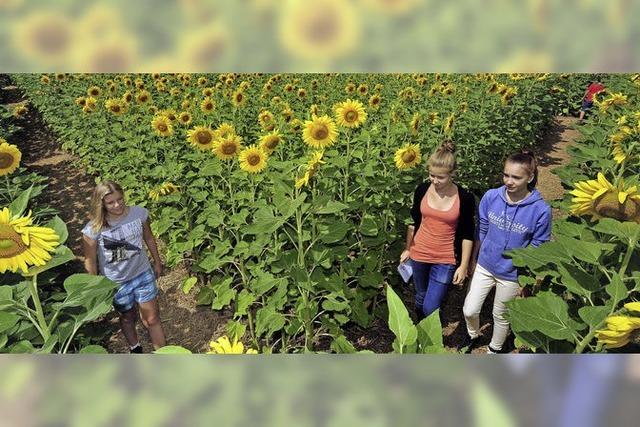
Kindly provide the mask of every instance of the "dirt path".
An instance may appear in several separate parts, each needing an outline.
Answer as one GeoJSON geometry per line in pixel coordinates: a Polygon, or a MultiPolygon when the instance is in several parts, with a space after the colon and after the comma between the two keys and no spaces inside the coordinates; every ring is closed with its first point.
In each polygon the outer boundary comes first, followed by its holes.
{"type": "MultiPolygon", "coordinates": [[[[95,177],[86,173],[78,158],[62,150],[57,138],[44,122],[41,115],[34,106],[29,105],[29,112],[21,122],[22,129],[7,139],[9,143],[17,145],[22,153],[22,165],[32,171],[48,178],[48,186],[38,199],[38,203],[55,208],[68,227],[69,237],[67,244],[76,256],[76,260],[66,265],[65,274],[84,272],[82,250],[82,237],[81,230],[87,221],[90,196],[95,183],[95,177]]],[[[161,309],[161,316],[168,342],[181,345],[194,351],[204,351],[211,337],[224,333],[224,327],[231,313],[213,311],[207,307],[196,306],[195,294],[184,295],[179,287],[187,274],[184,268],[180,267],[168,272],[158,283],[160,289],[159,302],[161,309]]],[[[128,352],[128,347],[119,329],[117,317],[113,311],[102,321],[92,325],[90,334],[99,336],[107,334],[103,344],[110,353],[128,352]]],[[[26,100],[18,88],[14,86],[7,75],[0,75],[0,104],[9,106],[26,100]]],[[[138,332],[145,351],[151,351],[152,347],[147,334],[139,321],[138,332]]]]}
{"type": "MultiPolygon", "coordinates": [[[[539,183],[537,187],[546,201],[549,202],[562,199],[565,191],[562,186],[560,178],[552,173],[553,169],[569,164],[570,156],[567,150],[581,134],[574,127],[578,119],[571,117],[556,117],[554,125],[544,142],[538,148],[537,153],[539,164],[539,183]]],[[[560,217],[561,213],[559,209],[553,207],[553,219],[560,217]]]]}

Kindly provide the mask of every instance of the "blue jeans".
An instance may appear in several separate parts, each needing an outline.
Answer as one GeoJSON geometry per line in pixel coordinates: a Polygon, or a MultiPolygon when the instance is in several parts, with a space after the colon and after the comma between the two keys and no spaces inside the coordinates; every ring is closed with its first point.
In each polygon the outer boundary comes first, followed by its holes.
{"type": "Polygon", "coordinates": [[[424,315],[428,316],[437,309],[439,308],[452,281],[456,266],[451,264],[434,264],[411,260],[411,265],[413,269],[413,279],[416,291],[415,296],[415,300],[416,308],[421,308],[424,315]]]}

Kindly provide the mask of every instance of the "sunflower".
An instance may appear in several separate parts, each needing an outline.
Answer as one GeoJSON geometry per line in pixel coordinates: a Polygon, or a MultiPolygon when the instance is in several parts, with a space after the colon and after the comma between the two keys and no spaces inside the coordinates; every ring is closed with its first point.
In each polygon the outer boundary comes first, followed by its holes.
{"type": "Polygon", "coordinates": [[[602,344],[607,348],[617,348],[622,347],[632,342],[637,343],[640,339],[640,317],[637,317],[635,312],[640,311],[640,303],[636,302],[624,304],[624,308],[631,313],[624,315],[619,315],[611,316],[606,319],[606,329],[596,331],[596,335],[598,343],[602,344]]]}
{"type": "Polygon", "coordinates": [[[25,116],[28,112],[28,108],[24,105],[18,105],[14,107],[13,112],[13,116],[16,118],[21,118],[25,116]]]}
{"type": "Polygon", "coordinates": [[[270,154],[283,142],[282,135],[276,130],[261,137],[259,141],[259,146],[265,153],[270,154]]]}
{"type": "Polygon", "coordinates": [[[52,228],[33,226],[30,212],[26,217],[14,216],[5,206],[0,213],[0,274],[8,271],[16,273],[19,269],[26,275],[29,265],[42,266],[52,258],[51,254],[59,244],[59,237],[52,228]]]}
{"type": "Polygon", "coordinates": [[[413,117],[410,123],[411,132],[414,136],[418,134],[420,126],[421,118],[420,113],[415,112],[417,113],[414,113],[413,117]]]}
{"type": "Polygon", "coordinates": [[[381,96],[378,94],[374,94],[376,95],[372,95],[369,99],[369,106],[373,109],[378,109],[381,103],[381,96]]]}
{"type": "Polygon", "coordinates": [[[46,75],[42,75],[40,81],[44,84],[49,84],[50,82],[50,78],[46,75]]]}
{"type": "Polygon", "coordinates": [[[189,109],[191,106],[191,101],[188,99],[184,99],[181,103],[181,108],[187,110],[185,109],[189,109]]]}
{"type": "Polygon", "coordinates": [[[149,92],[148,91],[143,89],[138,93],[136,97],[136,101],[140,104],[145,104],[151,100],[151,96],[149,92]]]}
{"type": "Polygon", "coordinates": [[[161,185],[149,191],[149,198],[153,201],[159,201],[160,197],[175,193],[179,191],[179,187],[174,184],[170,182],[166,182],[161,185]]]}
{"type": "Polygon", "coordinates": [[[267,154],[261,148],[251,145],[239,153],[240,168],[245,171],[249,173],[258,173],[262,171],[266,167],[267,163],[267,154]]]}
{"type": "Polygon", "coordinates": [[[438,122],[439,118],[439,113],[437,112],[429,112],[427,116],[428,119],[431,124],[435,124],[438,122]]]}
{"type": "Polygon", "coordinates": [[[193,146],[198,148],[202,150],[211,149],[213,148],[215,140],[215,132],[208,127],[202,126],[197,126],[187,132],[188,140],[193,146]]]}
{"type": "Polygon", "coordinates": [[[242,89],[238,89],[233,93],[232,98],[232,102],[233,104],[236,108],[241,106],[245,103],[246,99],[245,95],[242,89]]]}
{"type": "Polygon", "coordinates": [[[184,111],[180,113],[178,117],[178,122],[183,125],[189,125],[192,121],[192,117],[190,113],[188,112],[184,112],[184,111]]]}
{"type": "Polygon", "coordinates": [[[455,121],[455,113],[452,113],[447,117],[443,130],[445,134],[449,134],[452,132],[455,121]]]}
{"type": "Polygon", "coordinates": [[[366,84],[362,84],[358,86],[357,91],[359,95],[363,96],[367,95],[368,91],[368,87],[366,84]]]}
{"type": "Polygon", "coordinates": [[[231,159],[237,155],[238,155],[242,148],[242,139],[237,135],[234,134],[218,139],[214,144],[213,148],[214,152],[218,158],[222,160],[226,160],[231,159]]]}
{"type": "Polygon", "coordinates": [[[200,107],[201,111],[205,113],[209,113],[213,112],[215,108],[215,104],[213,100],[209,97],[207,97],[201,102],[200,107]]]}
{"type": "Polygon", "coordinates": [[[286,84],[284,88],[285,91],[288,92],[292,92],[294,88],[295,87],[291,84],[286,84]]]}
{"type": "Polygon", "coordinates": [[[87,95],[91,97],[98,97],[100,96],[102,92],[100,88],[97,86],[91,86],[87,91],[87,95]]]}
{"type": "Polygon", "coordinates": [[[159,113],[165,116],[172,122],[176,122],[178,119],[176,112],[174,109],[167,109],[160,111],[161,112],[159,113]]]}
{"type": "Polygon", "coordinates": [[[284,109],[281,114],[285,121],[285,122],[289,123],[294,117],[294,111],[287,105],[284,109]]]}
{"type": "Polygon", "coordinates": [[[345,87],[345,92],[348,94],[352,94],[356,91],[356,87],[355,84],[351,83],[348,83],[345,87]]]}
{"type": "Polygon", "coordinates": [[[172,97],[178,97],[181,93],[181,89],[176,87],[173,87],[169,92],[172,97]]]}
{"type": "Polygon", "coordinates": [[[362,103],[356,100],[347,99],[347,101],[338,104],[334,107],[336,118],[336,122],[341,126],[349,128],[357,128],[365,122],[367,117],[367,114],[362,103]]]}
{"type": "Polygon", "coordinates": [[[394,158],[397,168],[402,170],[412,168],[418,165],[421,161],[421,157],[419,145],[415,144],[408,144],[403,147],[397,150],[394,156],[394,158]]]}
{"type": "Polygon", "coordinates": [[[574,196],[572,199],[571,213],[578,216],[585,215],[590,215],[594,218],[608,217],[616,219],[620,221],[634,221],[640,224],[640,195],[637,190],[636,186],[625,188],[623,180],[621,178],[617,186],[612,185],[600,171],[596,180],[581,181],[574,184],[575,189],[568,193],[574,196]]]}
{"type": "Polygon", "coordinates": [[[75,102],[77,105],[82,107],[86,105],[86,98],[82,96],[75,98],[75,102]]]}
{"type": "Polygon", "coordinates": [[[159,114],[154,117],[151,123],[153,128],[155,132],[158,136],[164,136],[164,137],[173,135],[173,126],[170,118],[163,114],[159,114]]]}
{"type": "Polygon", "coordinates": [[[209,343],[210,349],[206,354],[258,354],[257,350],[253,349],[247,349],[245,353],[243,342],[238,342],[235,337],[232,344],[227,336],[221,336],[218,340],[214,341],[213,340],[209,343]]]}
{"type": "Polygon", "coordinates": [[[319,166],[326,163],[326,161],[322,160],[324,154],[324,150],[317,150],[319,151],[314,151],[311,157],[307,163],[307,170],[310,174],[310,176],[313,176],[317,170],[319,166]]]}
{"type": "Polygon", "coordinates": [[[19,166],[21,159],[21,153],[19,149],[15,145],[9,144],[4,139],[0,138],[0,176],[8,175],[14,172],[19,166]]]}
{"type": "Polygon", "coordinates": [[[197,81],[198,86],[202,86],[206,85],[208,81],[206,77],[199,77],[197,81]]]}
{"type": "Polygon", "coordinates": [[[619,164],[623,163],[627,158],[627,154],[624,151],[620,143],[614,143],[613,148],[613,157],[615,161],[619,164]]]}
{"type": "Polygon", "coordinates": [[[133,93],[132,95],[131,91],[125,91],[121,98],[124,102],[128,103],[132,102],[133,98],[133,93]]]}
{"type": "Polygon", "coordinates": [[[305,121],[303,132],[303,141],[309,146],[322,149],[335,143],[338,133],[336,126],[332,119],[325,115],[324,116],[316,117],[309,121],[305,121]]]}
{"type": "Polygon", "coordinates": [[[121,115],[125,113],[126,111],[126,106],[122,100],[117,98],[111,98],[113,99],[108,99],[105,103],[105,107],[107,110],[115,115],[121,115]]]}
{"type": "Polygon", "coordinates": [[[270,125],[273,125],[274,118],[273,113],[272,113],[268,110],[264,110],[258,114],[258,121],[261,127],[264,129],[270,125]]]}
{"type": "Polygon", "coordinates": [[[236,132],[234,126],[228,123],[224,122],[217,127],[216,131],[218,138],[225,138],[227,137],[236,135],[236,132]]]}
{"type": "Polygon", "coordinates": [[[297,96],[300,98],[305,98],[306,96],[306,90],[304,88],[300,88],[297,93],[297,96]]]}

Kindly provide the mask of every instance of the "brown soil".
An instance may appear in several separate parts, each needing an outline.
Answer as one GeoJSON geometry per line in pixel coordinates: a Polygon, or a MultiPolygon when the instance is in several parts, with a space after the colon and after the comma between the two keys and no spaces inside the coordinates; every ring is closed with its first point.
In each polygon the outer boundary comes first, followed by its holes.
{"type": "MultiPolygon", "coordinates": [[[[9,142],[17,145],[23,153],[23,163],[31,170],[48,177],[49,185],[38,202],[58,209],[69,230],[68,245],[76,255],[76,261],[68,266],[68,274],[83,271],[82,262],[81,229],[87,221],[89,199],[96,177],[85,173],[78,158],[61,150],[56,137],[46,125],[35,107],[30,106],[29,112],[22,122],[23,129],[10,138],[9,142]]],[[[206,351],[209,339],[225,334],[225,325],[232,315],[230,309],[216,312],[205,306],[196,306],[196,290],[185,296],[180,287],[189,272],[181,266],[167,272],[158,282],[161,316],[168,343],[182,346],[196,352],[206,351]]],[[[539,178],[539,189],[547,201],[561,199],[564,191],[557,176],[552,174],[551,170],[568,162],[567,148],[579,133],[571,128],[576,119],[559,117],[538,150],[540,163],[539,178]]],[[[462,309],[467,287],[463,288],[452,286],[441,311],[445,346],[453,350],[461,343],[467,333],[462,313],[462,309]]],[[[390,352],[394,337],[384,320],[375,319],[367,329],[354,325],[345,328],[345,336],[359,349],[368,349],[378,353],[390,352]]],[[[107,331],[108,335],[103,344],[109,352],[119,353],[128,352],[127,345],[120,331],[117,317],[113,311],[93,327],[107,331]]],[[[493,291],[484,304],[481,315],[482,346],[473,353],[485,353],[491,335],[493,291]]],[[[22,95],[16,87],[11,85],[7,76],[0,75],[0,104],[10,104],[23,101],[22,95]]],[[[399,292],[407,307],[413,307],[413,290],[405,286],[399,292]]],[[[147,334],[139,321],[138,332],[145,351],[151,351],[152,347],[147,334]]],[[[330,342],[319,342],[319,349],[328,349],[330,342]]],[[[554,219],[560,213],[554,209],[554,219]]]]}
{"type": "MultiPolygon", "coordinates": [[[[573,117],[557,117],[553,126],[550,130],[542,144],[537,147],[537,155],[539,162],[539,182],[537,187],[546,201],[562,200],[565,191],[562,186],[560,178],[552,172],[554,169],[559,168],[569,163],[570,156],[567,150],[579,136],[579,131],[574,128],[578,120],[573,117]]],[[[560,217],[561,213],[559,209],[553,208],[553,219],[560,217]]]]}

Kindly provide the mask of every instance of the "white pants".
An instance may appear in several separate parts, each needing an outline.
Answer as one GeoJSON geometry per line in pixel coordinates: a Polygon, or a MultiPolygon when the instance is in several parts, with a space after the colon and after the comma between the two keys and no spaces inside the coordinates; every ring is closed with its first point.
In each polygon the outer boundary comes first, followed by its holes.
{"type": "Polygon", "coordinates": [[[468,333],[471,338],[477,338],[480,334],[479,316],[483,304],[488,294],[495,285],[496,289],[493,307],[493,315],[494,321],[492,339],[490,345],[494,350],[501,350],[509,331],[509,322],[503,317],[506,310],[505,302],[513,300],[520,292],[520,285],[516,282],[497,278],[480,265],[478,263],[472,278],[469,291],[465,299],[463,310],[468,333]]]}

